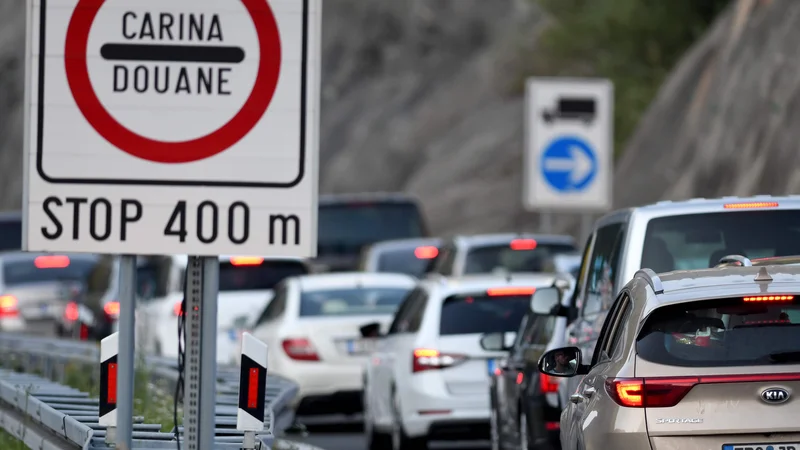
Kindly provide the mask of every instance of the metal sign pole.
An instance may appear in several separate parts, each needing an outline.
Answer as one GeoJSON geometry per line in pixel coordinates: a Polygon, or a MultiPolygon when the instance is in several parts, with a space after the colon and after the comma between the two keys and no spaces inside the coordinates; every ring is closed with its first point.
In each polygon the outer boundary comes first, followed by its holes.
{"type": "Polygon", "coordinates": [[[132,255],[122,255],[120,262],[119,295],[120,312],[118,317],[119,329],[119,342],[117,392],[117,429],[116,441],[117,447],[127,450],[132,448],[133,415],[135,346],[136,256],[132,255]]]}
{"type": "Polygon", "coordinates": [[[201,374],[200,410],[199,425],[203,431],[200,437],[200,450],[213,449],[214,443],[216,392],[217,379],[216,375],[217,363],[217,317],[219,274],[219,260],[217,256],[205,256],[203,260],[203,275],[201,317],[202,322],[201,331],[201,350],[200,354],[201,374]]]}
{"type": "Polygon", "coordinates": [[[185,353],[184,378],[185,382],[184,395],[184,431],[185,449],[190,450],[200,450],[199,420],[200,412],[200,378],[201,374],[200,355],[200,333],[201,327],[200,310],[202,299],[202,267],[200,257],[190,256],[188,260],[186,276],[185,307],[184,313],[185,317],[185,327],[184,331],[185,353]]]}

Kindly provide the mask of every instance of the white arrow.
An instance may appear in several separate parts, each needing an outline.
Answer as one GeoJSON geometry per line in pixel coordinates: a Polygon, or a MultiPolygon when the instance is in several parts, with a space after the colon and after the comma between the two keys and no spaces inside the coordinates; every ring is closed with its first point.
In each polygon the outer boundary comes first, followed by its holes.
{"type": "Polygon", "coordinates": [[[593,170],[593,165],[592,161],[579,146],[573,146],[569,148],[570,157],[558,158],[547,158],[544,162],[544,169],[553,172],[570,172],[570,182],[574,185],[578,184],[586,179],[593,170]]]}

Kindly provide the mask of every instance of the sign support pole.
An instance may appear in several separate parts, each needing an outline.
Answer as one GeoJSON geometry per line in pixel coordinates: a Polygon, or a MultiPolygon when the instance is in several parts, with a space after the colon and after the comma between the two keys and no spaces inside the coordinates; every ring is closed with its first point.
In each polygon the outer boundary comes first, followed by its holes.
{"type": "Polygon", "coordinates": [[[185,360],[184,375],[185,383],[184,406],[184,437],[187,450],[203,450],[213,448],[215,421],[216,378],[217,298],[219,266],[218,257],[206,257],[190,256],[188,261],[185,300],[185,360]]]}
{"type": "Polygon", "coordinates": [[[120,307],[119,320],[119,367],[117,389],[117,429],[116,441],[117,447],[128,450],[132,448],[134,381],[135,347],[135,315],[136,255],[124,255],[120,257],[119,301],[120,307]]]}

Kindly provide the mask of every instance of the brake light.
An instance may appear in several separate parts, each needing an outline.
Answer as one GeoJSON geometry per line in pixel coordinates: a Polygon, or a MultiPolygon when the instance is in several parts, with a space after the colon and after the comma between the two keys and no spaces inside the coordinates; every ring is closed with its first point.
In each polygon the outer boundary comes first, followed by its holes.
{"type": "Polygon", "coordinates": [[[35,258],[34,263],[35,267],[40,269],[59,268],[64,268],[69,267],[70,261],[68,256],[39,256],[35,258]]]}
{"type": "Polygon", "coordinates": [[[18,301],[16,297],[12,295],[2,295],[0,298],[0,316],[5,317],[10,317],[18,315],[18,301]]]}
{"type": "Polygon", "coordinates": [[[79,313],[78,306],[75,302],[69,302],[66,306],[64,313],[65,320],[70,321],[77,321],[79,317],[79,313]]]}
{"type": "Polygon", "coordinates": [[[420,371],[443,369],[457,365],[467,360],[467,356],[460,354],[443,353],[434,349],[422,348],[418,348],[413,351],[412,368],[412,373],[422,372],[420,371]]]}
{"type": "Polygon", "coordinates": [[[109,317],[116,318],[119,316],[120,308],[119,302],[115,301],[113,301],[104,305],[104,310],[105,314],[109,316],[109,317]]]}
{"type": "Polygon", "coordinates": [[[559,383],[555,377],[551,377],[545,374],[540,373],[540,388],[542,393],[551,393],[558,392],[559,387],[559,383]]]}
{"type": "Polygon", "coordinates": [[[183,314],[182,306],[183,300],[176,302],[173,307],[173,314],[176,316],[182,316],[183,314]]]}
{"type": "Polygon", "coordinates": [[[433,246],[421,246],[423,247],[418,247],[414,250],[414,254],[416,258],[421,259],[432,259],[438,256],[439,251],[437,247],[433,246]]]}
{"type": "Polygon", "coordinates": [[[490,288],[486,291],[488,296],[512,296],[529,295],[533,295],[535,291],[535,287],[499,287],[497,288],[490,288]]]}
{"type": "Polygon", "coordinates": [[[263,257],[240,256],[238,257],[231,257],[230,260],[231,265],[236,266],[252,266],[261,265],[264,261],[263,257]]]}
{"type": "Polygon", "coordinates": [[[319,361],[320,359],[315,349],[309,340],[305,338],[294,338],[290,339],[284,339],[282,342],[282,346],[286,355],[293,360],[302,361],[319,361]]]}
{"type": "Polygon", "coordinates": [[[763,208],[768,208],[777,207],[780,205],[776,202],[744,202],[740,203],[730,203],[723,206],[726,209],[740,209],[763,208]]]}
{"type": "Polygon", "coordinates": [[[746,302],[760,302],[783,301],[792,301],[795,297],[792,295],[771,295],[767,296],[752,296],[742,298],[746,302]]]}
{"type": "Polygon", "coordinates": [[[510,248],[513,250],[532,250],[536,248],[537,244],[536,240],[532,239],[515,239],[510,242],[510,248]]]}

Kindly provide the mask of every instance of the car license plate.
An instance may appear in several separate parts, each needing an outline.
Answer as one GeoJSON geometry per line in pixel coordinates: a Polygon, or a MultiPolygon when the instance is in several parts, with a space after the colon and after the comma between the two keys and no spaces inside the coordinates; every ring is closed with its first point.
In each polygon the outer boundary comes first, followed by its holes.
{"type": "Polygon", "coordinates": [[[487,362],[488,373],[490,377],[491,376],[493,375],[497,367],[497,363],[495,359],[488,359],[487,362]]]}
{"type": "Polygon", "coordinates": [[[727,444],[722,446],[722,450],[800,450],[800,443],[777,443],[773,444],[727,444]]]}
{"type": "Polygon", "coordinates": [[[358,339],[354,340],[347,340],[347,350],[349,354],[354,355],[360,355],[370,353],[373,351],[373,341],[364,339],[358,339]]]}

